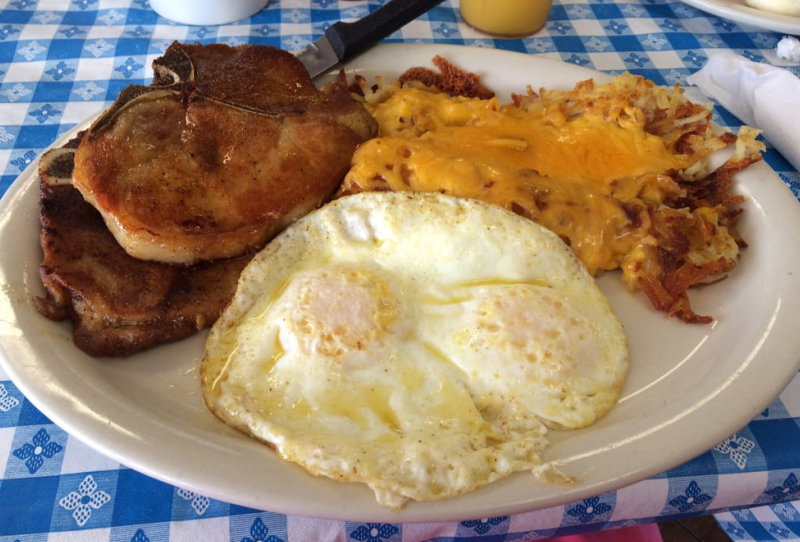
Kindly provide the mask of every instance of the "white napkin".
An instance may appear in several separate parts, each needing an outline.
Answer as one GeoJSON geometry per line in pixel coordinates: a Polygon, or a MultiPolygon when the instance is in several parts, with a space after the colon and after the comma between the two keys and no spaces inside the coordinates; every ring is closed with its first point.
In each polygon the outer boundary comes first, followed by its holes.
{"type": "Polygon", "coordinates": [[[689,83],[697,86],[707,96],[716,99],[720,104],[747,124],[762,130],[764,136],[796,169],[800,171],[800,79],[787,70],[766,64],[753,62],[731,52],[724,51],[713,55],[702,69],[687,78],[689,83]]]}

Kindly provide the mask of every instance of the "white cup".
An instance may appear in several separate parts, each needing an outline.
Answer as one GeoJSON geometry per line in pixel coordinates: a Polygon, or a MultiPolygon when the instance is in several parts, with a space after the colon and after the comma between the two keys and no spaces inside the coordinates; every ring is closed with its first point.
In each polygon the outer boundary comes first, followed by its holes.
{"type": "Polygon", "coordinates": [[[221,25],[247,18],[253,15],[265,7],[269,0],[150,0],[150,5],[155,12],[162,17],[182,24],[193,25],[221,25]]]}

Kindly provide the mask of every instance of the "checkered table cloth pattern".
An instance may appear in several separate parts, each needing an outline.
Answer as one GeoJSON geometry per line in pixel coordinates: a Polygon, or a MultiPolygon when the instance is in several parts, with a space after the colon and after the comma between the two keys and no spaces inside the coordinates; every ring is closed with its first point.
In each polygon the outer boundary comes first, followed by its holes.
{"type": "Polygon", "coordinates": [[[768,506],[749,508],[719,513],[716,517],[720,526],[732,540],[761,541],[800,541],[800,503],[795,501],[768,506]]]}
{"type": "MultiPolygon", "coordinates": [[[[32,542],[68,540],[128,542],[210,540],[253,542],[352,540],[397,542],[467,540],[530,540],[714,512],[733,539],[784,540],[800,532],[800,513],[792,501],[800,497],[800,377],[795,378],[777,400],[746,427],[699,457],[671,471],[620,490],[559,507],[519,515],[442,524],[364,524],[291,517],[229,504],[159,482],[106,458],[66,433],[41,414],[0,370],[0,542],[32,542]],[[724,513],[720,512],[757,505],[765,507],[724,513]]],[[[5,0],[0,11],[0,195],[60,135],[107,107],[128,83],[148,84],[152,76],[151,63],[173,41],[267,44],[289,50],[302,48],[338,19],[358,19],[387,1],[275,0],[252,18],[225,26],[181,26],[158,17],[144,0],[5,0]]],[[[555,0],[547,26],[529,39],[495,40],[468,28],[458,17],[458,0],[449,0],[391,36],[387,41],[462,44],[511,50],[563,60],[612,74],[631,71],[661,84],[681,83],[718,50],[731,50],[753,60],[779,64],[774,49],[781,36],[714,17],[679,2],[664,0],[555,0]]],[[[800,175],[770,146],[764,158],[800,198],[800,175]]],[[[740,122],[717,106],[716,121],[735,128],[740,122]]],[[[787,66],[800,75],[800,65],[787,66]]]]}

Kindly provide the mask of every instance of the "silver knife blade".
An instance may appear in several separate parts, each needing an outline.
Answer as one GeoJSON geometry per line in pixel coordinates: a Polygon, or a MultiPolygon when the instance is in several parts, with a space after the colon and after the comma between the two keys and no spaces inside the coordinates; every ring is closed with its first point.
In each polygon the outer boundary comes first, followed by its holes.
{"type": "Polygon", "coordinates": [[[307,45],[306,49],[296,54],[297,58],[303,63],[312,79],[337,65],[340,61],[330,41],[326,36],[322,36],[313,42],[307,45]]]}

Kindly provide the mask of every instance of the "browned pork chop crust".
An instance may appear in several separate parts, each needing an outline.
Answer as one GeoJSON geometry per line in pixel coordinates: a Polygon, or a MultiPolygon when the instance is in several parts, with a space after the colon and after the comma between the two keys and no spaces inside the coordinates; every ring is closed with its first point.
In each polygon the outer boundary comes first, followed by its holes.
{"type": "Polygon", "coordinates": [[[213,323],[234,293],[239,274],[251,257],[203,263],[188,267],[138,260],[128,255],[119,245],[106,227],[101,216],[69,183],[77,139],[65,148],[50,151],[41,158],[39,171],[41,192],[40,217],[42,225],[41,240],[44,256],[40,269],[40,275],[48,295],[36,300],[37,309],[45,316],[54,320],[70,319],[73,324],[74,343],[83,351],[93,356],[125,356],[161,343],[185,337],[213,323]]]}
{"type": "Polygon", "coordinates": [[[189,265],[198,261],[232,257],[260,247],[291,222],[323,203],[336,189],[348,169],[354,148],[377,132],[375,121],[341,84],[317,91],[299,60],[287,52],[268,46],[174,45],[154,63],[155,81],[151,87],[129,87],[85,135],[75,155],[74,183],[86,200],[99,210],[112,233],[128,253],[137,258],[189,265]]]}

